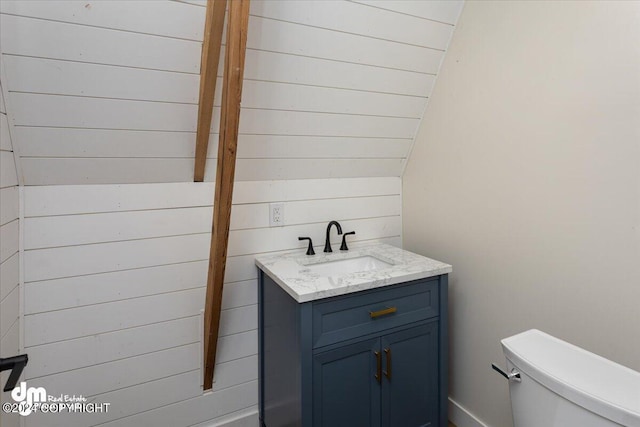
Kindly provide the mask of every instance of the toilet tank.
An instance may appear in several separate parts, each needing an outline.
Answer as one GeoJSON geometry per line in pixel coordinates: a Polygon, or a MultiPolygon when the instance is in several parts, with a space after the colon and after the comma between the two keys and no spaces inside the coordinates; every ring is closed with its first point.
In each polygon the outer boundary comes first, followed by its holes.
{"type": "Polygon", "coordinates": [[[537,330],[530,330],[501,341],[509,372],[513,369],[521,374],[521,382],[510,381],[509,386],[515,427],[600,427],[617,426],[640,427],[640,373],[537,330]]]}

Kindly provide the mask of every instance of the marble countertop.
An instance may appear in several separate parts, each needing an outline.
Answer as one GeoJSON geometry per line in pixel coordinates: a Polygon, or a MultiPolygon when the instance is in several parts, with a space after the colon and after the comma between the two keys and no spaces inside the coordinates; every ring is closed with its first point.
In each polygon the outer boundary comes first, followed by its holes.
{"type": "Polygon", "coordinates": [[[329,253],[319,253],[313,256],[307,256],[304,249],[286,253],[258,256],[255,261],[257,266],[261,269],[299,303],[381,287],[418,279],[449,273],[452,271],[452,266],[390,245],[377,243],[355,247],[346,252],[336,251],[329,253]],[[310,266],[329,262],[363,257],[371,256],[392,265],[387,268],[370,271],[343,274],[332,276],[322,275],[310,271],[310,266]]]}

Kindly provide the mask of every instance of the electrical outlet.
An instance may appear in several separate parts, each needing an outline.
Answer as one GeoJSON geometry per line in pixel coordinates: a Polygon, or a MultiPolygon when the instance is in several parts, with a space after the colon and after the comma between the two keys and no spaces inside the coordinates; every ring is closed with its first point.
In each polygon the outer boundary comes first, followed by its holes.
{"type": "Polygon", "coordinates": [[[284,203],[270,203],[270,216],[269,220],[270,226],[284,226],[284,203]]]}

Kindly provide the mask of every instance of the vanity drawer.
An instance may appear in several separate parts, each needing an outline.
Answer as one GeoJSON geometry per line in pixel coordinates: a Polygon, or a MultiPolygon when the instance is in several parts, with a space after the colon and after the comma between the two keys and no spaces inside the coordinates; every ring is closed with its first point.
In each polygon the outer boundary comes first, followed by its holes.
{"type": "Polygon", "coordinates": [[[313,347],[316,348],[376,332],[427,319],[438,315],[438,277],[411,282],[405,285],[393,285],[373,291],[365,291],[342,297],[337,297],[326,302],[314,303],[312,313],[313,347]]]}

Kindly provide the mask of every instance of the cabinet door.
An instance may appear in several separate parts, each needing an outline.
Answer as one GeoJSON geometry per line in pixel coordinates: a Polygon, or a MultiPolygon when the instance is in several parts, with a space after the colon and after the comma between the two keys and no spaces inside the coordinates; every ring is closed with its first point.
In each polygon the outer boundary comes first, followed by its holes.
{"type": "Polygon", "coordinates": [[[438,425],[438,336],[437,322],[433,322],[426,325],[416,327],[381,337],[381,346],[383,358],[382,404],[382,427],[421,427],[438,425]]]}
{"type": "Polygon", "coordinates": [[[347,345],[336,349],[314,355],[313,362],[313,427],[380,427],[380,386],[379,381],[376,377],[378,370],[378,357],[382,359],[380,352],[380,338],[369,340],[347,345]]]}

